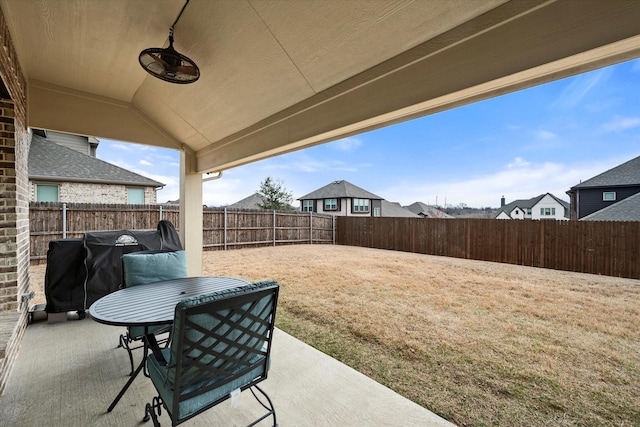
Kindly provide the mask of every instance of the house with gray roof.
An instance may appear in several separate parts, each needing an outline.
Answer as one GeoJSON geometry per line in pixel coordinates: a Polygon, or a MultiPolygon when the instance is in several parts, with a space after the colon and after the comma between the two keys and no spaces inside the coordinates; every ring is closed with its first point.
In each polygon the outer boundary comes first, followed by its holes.
{"type": "Polygon", "coordinates": [[[96,158],[95,153],[98,141],[92,138],[82,136],[58,134],[54,132],[36,130],[33,134],[29,151],[28,170],[30,193],[30,201],[77,203],[132,204],[156,204],[156,191],[164,186],[164,184],[132,172],[96,158]]]}
{"type": "Polygon", "coordinates": [[[569,203],[557,197],[550,193],[546,193],[530,199],[520,199],[506,204],[504,195],[501,200],[501,207],[494,219],[524,219],[541,220],[545,219],[558,220],[568,220],[570,207],[569,203]]]}
{"type": "MultiPolygon", "coordinates": [[[[265,203],[263,198],[260,193],[257,192],[253,194],[232,204],[225,206],[228,208],[246,210],[260,210],[264,209],[260,206],[265,203]]],[[[288,210],[295,210],[294,206],[288,205],[290,209],[288,210]]]]}
{"type": "Polygon", "coordinates": [[[419,218],[420,216],[402,206],[397,202],[391,202],[383,199],[381,205],[381,217],[400,217],[419,218]]]}
{"type": "Polygon", "coordinates": [[[597,211],[580,219],[582,221],[640,221],[640,192],[597,211]]]}
{"type": "Polygon", "coordinates": [[[389,202],[379,196],[361,188],[345,180],[337,180],[299,198],[301,202],[301,209],[305,212],[315,212],[335,215],[340,216],[360,216],[417,217],[417,216],[396,203],[389,202]]]}
{"type": "Polygon", "coordinates": [[[453,218],[453,216],[449,215],[436,207],[420,202],[416,202],[408,206],[405,206],[405,208],[423,218],[453,218]]]}
{"type": "MultiPolygon", "coordinates": [[[[571,219],[582,219],[606,208],[615,205],[640,192],[640,156],[639,156],[574,186],[567,192],[571,202],[571,219]]],[[[628,211],[628,205],[617,212],[628,211]]],[[[615,210],[606,210],[604,214],[615,210]]],[[[602,220],[602,215],[598,216],[602,220]]]]}

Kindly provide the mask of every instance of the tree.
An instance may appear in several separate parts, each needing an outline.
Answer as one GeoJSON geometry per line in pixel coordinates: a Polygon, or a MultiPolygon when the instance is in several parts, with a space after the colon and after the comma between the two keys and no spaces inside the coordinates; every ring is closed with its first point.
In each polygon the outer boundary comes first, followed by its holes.
{"type": "Polygon", "coordinates": [[[293,201],[293,194],[285,189],[281,180],[271,178],[269,175],[265,180],[260,183],[260,188],[258,193],[262,198],[263,202],[257,205],[261,208],[267,210],[291,210],[292,208],[291,204],[293,201]]]}

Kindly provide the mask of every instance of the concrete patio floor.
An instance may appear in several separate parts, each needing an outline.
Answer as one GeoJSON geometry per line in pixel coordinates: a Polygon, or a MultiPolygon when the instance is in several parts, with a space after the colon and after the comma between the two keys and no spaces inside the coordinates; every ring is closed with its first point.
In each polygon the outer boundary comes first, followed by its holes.
{"type": "MultiPolygon", "coordinates": [[[[0,398],[0,425],[7,426],[118,426],[152,425],[141,421],[144,414],[144,406],[154,395],[155,390],[150,380],[142,376],[138,377],[113,411],[109,414],[106,409],[127,379],[128,363],[126,351],[115,348],[123,328],[103,325],[88,318],[81,320],[70,320],[60,323],[37,322],[28,326],[17,360],[4,393],[0,398]]],[[[267,380],[260,385],[270,396],[276,406],[278,425],[284,426],[452,426],[452,424],[367,377],[277,329],[274,339],[271,369],[267,380]]],[[[260,414],[261,409],[248,391],[242,394],[239,407],[231,408],[229,400],[182,425],[188,426],[218,425],[223,426],[245,425],[260,414]]],[[[171,424],[164,411],[160,421],[164,427],[171,424]]],[[[270,425],[267,420],[259,425],[270,425]]],[[[135,355],[141,358],[141,349],[135,355]]]]}

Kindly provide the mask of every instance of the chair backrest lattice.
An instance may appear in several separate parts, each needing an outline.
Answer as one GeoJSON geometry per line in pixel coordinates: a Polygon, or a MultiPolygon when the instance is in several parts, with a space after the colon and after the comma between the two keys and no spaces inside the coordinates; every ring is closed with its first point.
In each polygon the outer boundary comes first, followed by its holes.
{"type": "MultiPolygon", "coordinates": [[[[266,379],[267,375],[279,288],[276,282],[262,282],[257,289],[253,289],[248,292],[240,289],[228,296],[200,297],[181,302],[176,307],[173,329],[174,340],[171,345],[167,380],[173,383],[174,392],[171,412],[177,411],[181,402],[209,393],[224,387],[244,390],[266,379]]],[[[224,395],[205,407],[209,408],[229,397],[227,392],[224,395]]]]}

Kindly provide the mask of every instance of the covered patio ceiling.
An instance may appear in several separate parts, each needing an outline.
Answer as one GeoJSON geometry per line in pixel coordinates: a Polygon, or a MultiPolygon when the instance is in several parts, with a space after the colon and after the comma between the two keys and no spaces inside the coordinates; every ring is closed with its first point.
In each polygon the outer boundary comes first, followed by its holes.
{"type": "Polygon", "coordinates": [[[198,63],[202,78],[190,85],[170,84],[150,76],[138,64],[138,55],[144,48],[168,46],[168,31],[184,4],[184,0],[0,0],[27,86],[27,118],[29,127],[46,129],[184,150],[191,158],[187,173],[220,171],[249,162],[336,139],[640,56],[640,2],[633,0],[481,0],[272,0],[191,0],[175,28],[175,48],[198,63]]]}

